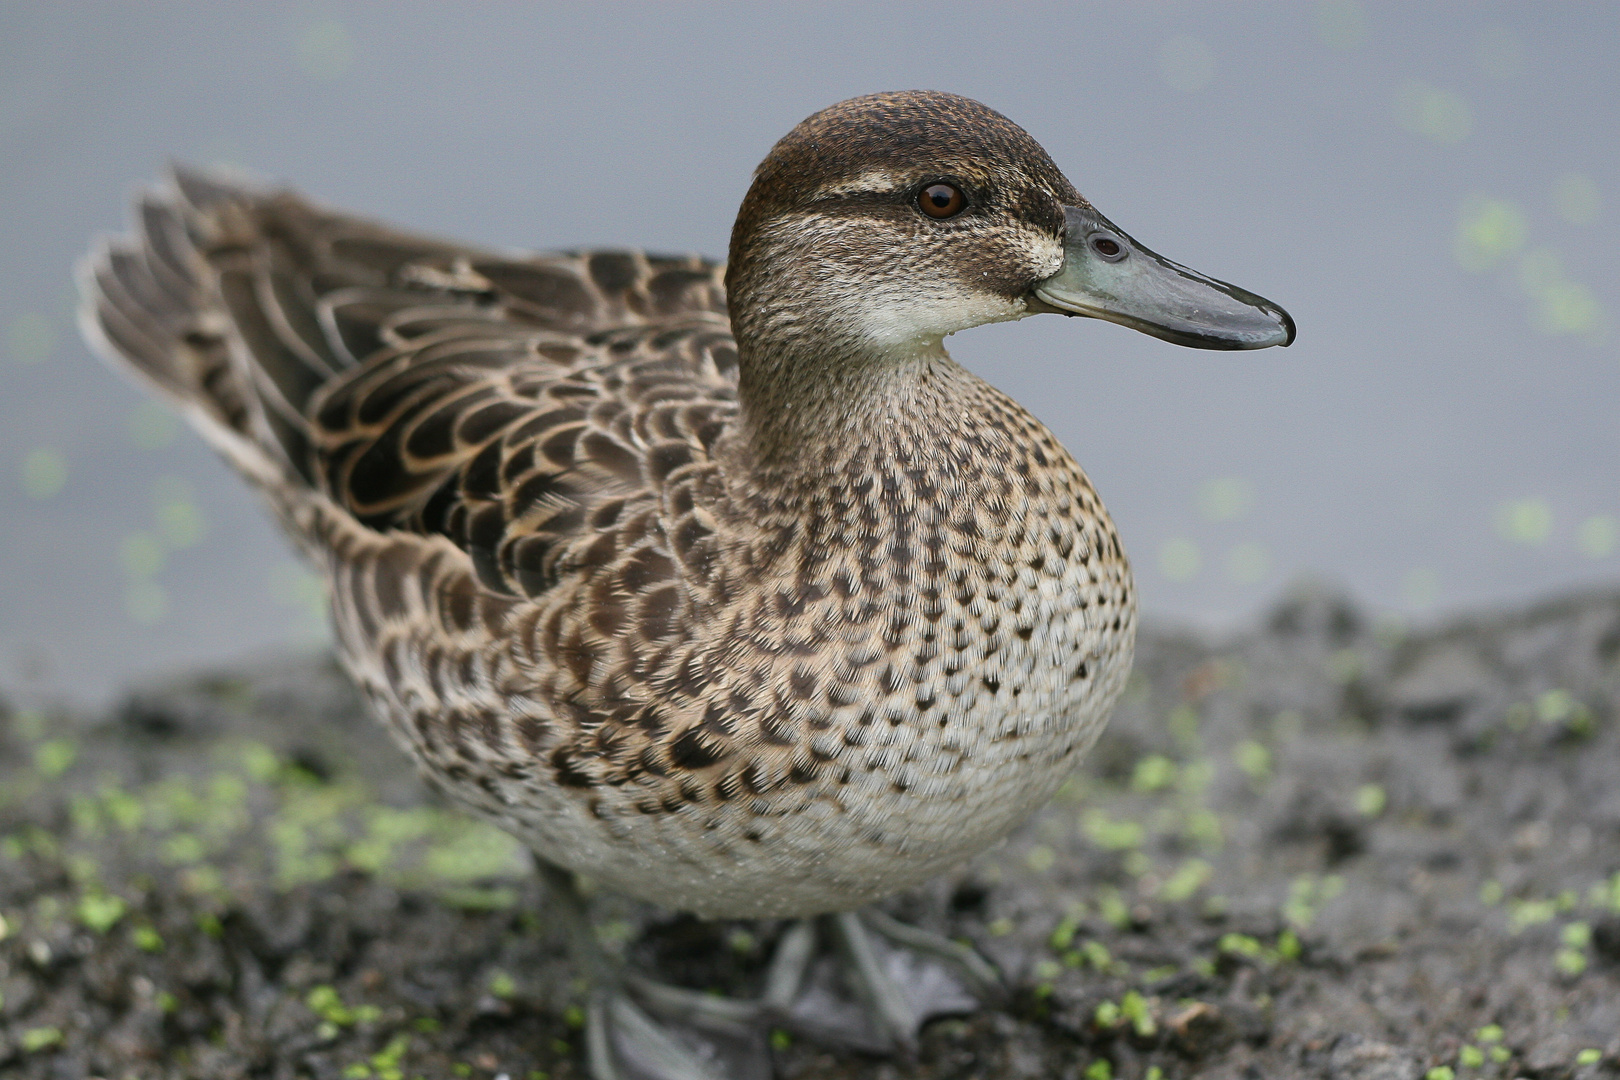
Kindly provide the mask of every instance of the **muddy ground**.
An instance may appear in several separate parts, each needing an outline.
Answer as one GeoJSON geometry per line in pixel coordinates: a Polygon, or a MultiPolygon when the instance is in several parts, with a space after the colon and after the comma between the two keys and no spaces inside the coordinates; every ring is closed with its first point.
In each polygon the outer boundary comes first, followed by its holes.
{"type": "MultiPolygon", "coordinates": [[[[893,912],[978,945],[1017,988],[1005,1007],[932,1023],[911,1063],[835,1053],[783,1034],[775,1049],[782,1078],[1308,1078],[1593,1077],[1620,1075],[1620,594],[1588,595],[1414,634],[1374,624],[1336,595],[1300,589],[1252,632],[1215,642],[1150,629],[1141,636],[1136,675],[1108,733],[1060,797],[1009,841],[933,887],[895,899],[893,912]]],[[[583,1077],[578,991],[536,885],[514,843],[435,802],[325,660],[294,660],[148,686],[103,718],[0,708],[0,1069],[4,1077],[570,1078],[583,1077]]],[[[669,981],[741,994],[756,989],[777,925],[706,925],[601,896],[596,917],[602,937],[669,981]]]]}

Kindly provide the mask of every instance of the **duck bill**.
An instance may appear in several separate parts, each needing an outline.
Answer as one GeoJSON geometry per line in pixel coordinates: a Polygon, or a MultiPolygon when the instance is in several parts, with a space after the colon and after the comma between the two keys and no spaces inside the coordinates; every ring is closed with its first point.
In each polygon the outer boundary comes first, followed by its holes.
{"type": "Polygon", "coordinates": [[[1295,338],[1295,323],[1285,311],[1272,302],[1236,286],[1205,276],[1164,258],[1141,245],[1091,208],[1066,207],[1065,257],[1060,272],[1034,286],[1035,310],[1109,320],[1178,344],[1198,348],[1238,350],[1290,345],[1295,338]]]}

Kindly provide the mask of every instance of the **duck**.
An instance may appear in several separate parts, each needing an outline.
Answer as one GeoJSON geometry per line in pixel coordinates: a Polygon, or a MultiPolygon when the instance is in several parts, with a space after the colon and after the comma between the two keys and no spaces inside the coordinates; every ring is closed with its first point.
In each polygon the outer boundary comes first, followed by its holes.
{"type": "Polygon", "coordinates": [[[403,232],[243,177],[180,168],[138,202],[134,234],[99,242],[80,268],[83,332],[101,354],[167,399],[244,476],[328,583],[337,654],[375,715],[433,786],[531,849],[589,989],[587,1057],[594,1080],[767,1077],[766,1023],[903,1052],[927,1017],[993,997],[999,976],[976,952],[885,916],[871,904],[948,871],[1009,833],[1050,797],[1097,738],[1130,670],[1138,604],[1126,550],[1087,476],[1044,423],[949,356],[943,339],[968,328],[1045,313],[1108,320],[1185,347],[1248,350],[1292,343],[1294,322],[1276,303],[1158,256],[1096,211],[1028,132],[984,104],[942,91],[857,96],[814,113],[778,141],[757,168],[735,221],[726,262],[621,249],[513,255],[403,232]],[[790,919],[758,1001],[730,1001],[638,976],[595,946],[579,881],[703,918],[790,919]],[[849,1007],[803,1006],[814,954],[834,939],[849,1007]]]}

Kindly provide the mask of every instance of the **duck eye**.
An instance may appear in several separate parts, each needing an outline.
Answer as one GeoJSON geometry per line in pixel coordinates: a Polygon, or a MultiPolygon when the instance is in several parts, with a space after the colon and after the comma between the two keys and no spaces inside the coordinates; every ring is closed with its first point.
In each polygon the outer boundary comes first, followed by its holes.
{"type": "Polygon", "coordinates": [[[944,183],[935,183],[925,188],[918,196],[918,206],[928,216],[938,219],[949,218],[961,212],[966,207],[966,199],[961,190],[952,184],[944,183]]]}
{"type": "Polygon", "coordinates": [[[1125,250],[1122,244],[1116,239],[1106,234],[1094,234],[1090,239],[1090,243],[1094,251],[1107,261],[1113,262],[1121,260],[1125,255],[1125,250]]]}

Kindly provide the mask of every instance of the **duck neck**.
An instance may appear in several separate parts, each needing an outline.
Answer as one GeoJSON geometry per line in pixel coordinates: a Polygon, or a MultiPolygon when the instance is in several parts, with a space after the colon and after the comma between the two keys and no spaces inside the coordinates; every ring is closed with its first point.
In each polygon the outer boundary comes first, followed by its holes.
{"type": "Polygon", "coordinates": [[[938,338],[880,350],[822,332],[808,336],[817,343],[811,348],[797,335],[739,335],[739,394],[741,409],[737,448],[746,455],[749,472],[760,478],[772,476],[782,479],[826,472],[855,454],[880,450],[897,451],[943,434],[939,426],[962,414],[951,403],[960,401],[973,377],[951,359],[938,338]]]}

